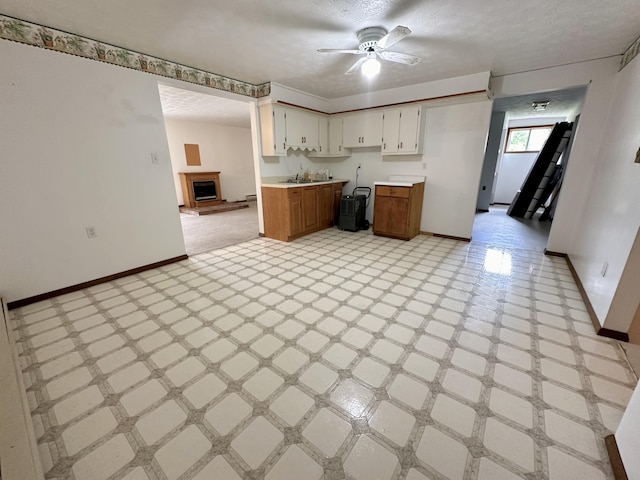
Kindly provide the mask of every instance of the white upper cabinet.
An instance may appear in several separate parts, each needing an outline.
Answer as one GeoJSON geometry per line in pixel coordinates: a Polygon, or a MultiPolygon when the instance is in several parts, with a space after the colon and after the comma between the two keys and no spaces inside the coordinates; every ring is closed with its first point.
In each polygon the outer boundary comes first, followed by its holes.
{"type": "Polygon", "coordinates": [[[296,149],[319,149],[319,115],[307,111],[290,108],[286,112],[286,139],[287,146],[296,149]]]}
{"type": "Polygon", "coordinates": [[[382,154],[388,155],[421,154],[422,150],[424,134],[424,112],[422,106],[418,105],[393,109],[384,110],[383,142],[382,147],[382,154]]]}
{"type": "Polygon", "coordinates": [[[321,116],[318,118],[319,130],[319,139],[318,143],[317,154],[320,155],[328,154],[330,149],[329,126],[329,121],[330,121],[328,116],[321,116]]]}
{"type": "Polygon", "coordinates": [[[287,153],[286,136],[286,109],[281,106],[273,104],[260,105],[259,111],[260,115],[261,147],[263,156],[285,156],[287,153]]]}
{"type": "Polygon", "coordinates": [[[331,116],[329,119],[329,153],[332,155],[347,155],[350,153],[344,149],[343,144],[343,119],[340,117],[331,116]]]}
{"type": "Polygon", "coordinates": [[[342,117],[343,121],[343,148],[355,148],[362,147],[381,146],[382,142],[383,112],[379,110],[367,111],[352,115],[342,117]]]}

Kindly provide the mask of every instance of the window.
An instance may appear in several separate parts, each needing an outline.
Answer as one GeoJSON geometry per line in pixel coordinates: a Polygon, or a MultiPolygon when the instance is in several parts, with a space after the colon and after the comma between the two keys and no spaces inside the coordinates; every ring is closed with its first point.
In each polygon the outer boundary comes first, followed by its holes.
{"type": "Polygon", "coordinates": [[[508,132],[505,153],[530,153],[540,151],[544,145],[553,128],[552,124],[543,126],[529,127],[508,128],[508,132]]]}

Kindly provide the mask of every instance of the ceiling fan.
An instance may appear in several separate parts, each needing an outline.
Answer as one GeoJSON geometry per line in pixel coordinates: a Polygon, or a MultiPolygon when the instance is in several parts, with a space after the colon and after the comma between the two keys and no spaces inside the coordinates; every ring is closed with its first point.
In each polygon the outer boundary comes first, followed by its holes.
{"type": "Polygon", "coordinates": [[[325,53],[344,53],[358,55],[365,55],[365,57],[361,58],[346,71],[345,74],[352,74],[361,67],[364,75],[370,78],[378,74],[380,70],[380,63],[377,59],[379,58],[383,60],[410,65],[415,65],[421,60],[420,57],[386,50],[395,44],[411,33],[409,28],[402,26],[398,26],[389,32],[381,27],[373,27],[365,28],[357,32],[359,44],[358,49],[318,49],[318,52],[325,53]]]}

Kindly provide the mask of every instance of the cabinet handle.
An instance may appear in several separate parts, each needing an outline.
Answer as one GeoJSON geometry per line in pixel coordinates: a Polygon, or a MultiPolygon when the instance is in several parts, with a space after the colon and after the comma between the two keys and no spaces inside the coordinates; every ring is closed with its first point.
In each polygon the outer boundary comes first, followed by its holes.
{"type": "Polygon", "coordinates": [[[339,147],[339,151],[342,151],[342,147],[341,144],[339,147]]]}
{"type": "Polygon", "coordinates": [[[283,149],[286,149],[286,142],[283,142],[283,149]]]}
{"type": "Polygon", "coordinates": [[[322,146],[319,146],[319,150],[321,153],[322,149],[322,146]]]}
{"type": "Polygon", "coordinates": [[[385,149],[386,151],[387,146],[386,148],[386,143],[383,144],[383,149],[385,149]]]}
{"type": "Polygon", "coordinates": [[[403,142],[400,142],[400,148],[403,148],[403,142]]]}

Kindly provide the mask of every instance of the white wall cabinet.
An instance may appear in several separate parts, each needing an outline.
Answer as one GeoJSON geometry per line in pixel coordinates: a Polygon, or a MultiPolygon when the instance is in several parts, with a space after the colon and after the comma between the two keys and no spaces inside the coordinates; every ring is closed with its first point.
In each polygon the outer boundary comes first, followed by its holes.
{"type": "Polygon", "coordinates": [[[350,150],[343,147],[343,131],[342,118],[334,116],[319,116],[319,146],[315,151],[305,152],[306,157],[319,158],[334,158],[347,157],[351,155],[350,150]]]}
{"type": "Polygon", "coordinates": [[[329,117],[329,153],[332,155],[348,155],[349,151],[345,151],[343,144],[343,119],[340,117],[329,117]]]}
{"type": "Polygon", "coordinates": [[[319,149],[319,115],[309,112],[289,107],[286,111],[286,145],[291,148],[310,149],[319,149]]]}
{"type": "Polygon", "coordinates": [[[367,111],[356,114],[342,117],[343,123],[343,148],[350,148],[382,146],[383,114],[382,110],[374,110],[372,111],[367,111]]]}
{"type": "Polygon", "coordinates": [[[261,142],[262,156],[286,156],[287,151],[286,136],[286,111],[285,107],[273,104],[267,104],[259,106],[260,118],[261,142]]]}
{"type": "Polygon", "coordinates": [[[384,155],[395,155],[418,154],[422,153],[423,140],[424,136],[424,113],[421,105],[417,105],[402,108],[388,109],[384,111],[382,153],[384,155]]]}

